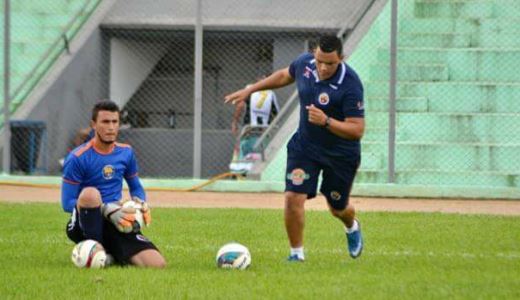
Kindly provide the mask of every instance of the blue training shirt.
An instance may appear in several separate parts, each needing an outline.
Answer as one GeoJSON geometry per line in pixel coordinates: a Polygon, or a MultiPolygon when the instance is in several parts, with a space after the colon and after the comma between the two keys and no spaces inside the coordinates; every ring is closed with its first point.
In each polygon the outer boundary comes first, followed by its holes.
{"type": "Polygon", "coordinates": [[[300,102],[300,117],[298,130],[291,139],[288,147],[295,147],[312,155],[342,156],[360,153],[360,140],[348,140],[335,135],[326,128],[308,122],[308,113],[306,106],[313,104],[331,118],[341,121],[349,117],[364,118],[363,89],[361,81],[355,71],[342,61],[335,74],[329,79],[322,81],[319,78],[313,53],[304,53],[292,62],[289,68],[289,73],[296,81],[300,102]]]}
{"type": "Polygon", "coordinates": [[[94,146],[94,138],[71,151],[64,162],[62,190],[61,200],[63,209],[68,212],[72,211],[76,204],[79,194],[84,187],[95,187],[100,191],[103,203],[107,203],[120,200],[122,196],[123,178],[126,180],[132,196],[136,196],[145,201],[145,193],[138,177],[138,167],[133,149],[128,145],[119,143],[115,143],[113,149],[107,153],[100,153],[94,146]]]}

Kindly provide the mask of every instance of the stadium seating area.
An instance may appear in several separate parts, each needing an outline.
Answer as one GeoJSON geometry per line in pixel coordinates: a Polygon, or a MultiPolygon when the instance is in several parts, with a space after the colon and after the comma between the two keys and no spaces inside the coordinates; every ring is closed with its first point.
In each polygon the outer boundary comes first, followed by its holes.
{"type": "MultiPolygon", "coordinates": [[[[403,185],[431,185],[502,187],[520,187],[520,162],[516,157],[520,151],[520,89],[520,40],[516,37],[520,30],[520,4],[515,0],[412,0],[399,2],[398,18],[396,152],[395,163],[396,183],[403,185]]],[[[11,110],[15,111],[64,49],[64,43],[58,41],[63,34],[70,40],[101,0],[54,0],[44,1],[18,0],[11,2],[11,87],[12,97],[11,110]]],[[[365,86],[367,124],[363,145],[363,158],[357,182],[383,184],[388,182],[388,126],[390,7],[389,2],[347,62],[360,74],[365,86]]],[[[284,179],[281,170],[285,164],[285,152],[284,147],[260,177],[264,180],[280,182],[284,179]]],[[[3,60],[0,69],[3,74],[3,60]]],[[[3,12],[0,19],[3,23],[3,12]]],[[[3,48],[3,37],[0,44],[3,48]]]]}
{"type": "MultiPolygon", "coordinates": [[[[11,26],[10,37],[10,69],[11,111],[14,112],[19,105],[24,101],[30,91],[41,78],[59,55],[64,49],[64,42],[57,41],[65,34],[68,40],[72,38],[100,1],[101,0],[50,0],[46,1],[16,0],[11,2],[10,22],[11,26]]],[[[0,106],[3,105],[3,83],[0,87],[0,106]]],[[[0,41],[0,49],[4,48],[3,29],[2,30],[0,41]]],[[[4,74],[3,57],[0,63],[0,72],[4,74]]],[[[3,5],[0,20],[3,28],[4,18],[3,5]]],[[[0,115],[0,124],[3,119],[0,115]]]]}
{"type": "MultiPolygon", "coordinates": [[[[517,71],[520,67],[520,42],[515,36],[520,30],[520,24],[514,21],[520,14],[520,5],[509,0],[479,1],[415,0],[399,2],[398,49],[396,141],[396,182],[400,184],[430,184],[468,186],[520,187],[520,163],[515,157],[520,151],[520,113],[520,78],[517,71]]],[[[363,143],[363,161],[357,181],[363,183],[387,183],[389,64],[389,39],[390,9],[388,5],[349,61],[361,74],[365,84],[367,116],[367,128],[363,143]]]]}

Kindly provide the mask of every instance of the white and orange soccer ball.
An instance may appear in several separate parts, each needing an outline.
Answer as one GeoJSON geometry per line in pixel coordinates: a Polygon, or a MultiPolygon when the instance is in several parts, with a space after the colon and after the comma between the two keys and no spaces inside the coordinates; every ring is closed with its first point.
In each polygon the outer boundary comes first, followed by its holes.
{"type": "Polygon", "coordinates": [[[235,242],[231,242],[226,244],[219,249],[216,256],[216,260],[218,268],[231,269],[236,269],[243,270],[247,268],[251,265],[252,258],[250,253],[247,247],[241,244],[235,242]]]}
{"type": "Polygon", "coordinates": [[[71,257],[71,259],[75,266],[82,268],[104,268],[106,264],[107,258],[107,254],[103,246],[98,242],[94,240],[84,240],[74,246],[71,257]]]}

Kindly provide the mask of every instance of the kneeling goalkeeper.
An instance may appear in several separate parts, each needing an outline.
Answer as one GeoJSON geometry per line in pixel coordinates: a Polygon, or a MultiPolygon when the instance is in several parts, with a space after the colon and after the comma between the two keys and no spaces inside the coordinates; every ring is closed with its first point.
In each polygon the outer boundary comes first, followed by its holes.
{"type": "Polygon", "coordinates": [[[96,240],[102,244],[107,252],[113,256],[117,263],[124,265],[130,264],[142,267],[149,267],[162,268],[166,266],[166,261],[154,244],[141,233],[139,226],[135,226],[135,209],[122,208],[122,190],[123,178],[126,180],[133,200],[141,204],[144,222],[147,226],[151,220],[150,210],[145,201],[145,193],[137,175],[137,164],[134,152],[130,146],[116,142],[120,123],[120,109],[114,102],[104,101],[95,105],[92,111],[91,125],[95,132],[94,138],[71,151],[64,162],[61,202],[64,211],[72,213],[66,229],[67,236],[76,243],[88,239],[96,240]]]}

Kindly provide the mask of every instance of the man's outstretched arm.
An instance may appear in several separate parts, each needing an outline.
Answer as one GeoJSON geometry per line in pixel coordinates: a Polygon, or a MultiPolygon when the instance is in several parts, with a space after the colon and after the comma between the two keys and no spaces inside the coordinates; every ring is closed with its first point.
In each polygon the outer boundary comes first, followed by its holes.
{"type": "Polygon", "coordinates": [[[286,68],[278,70],[269,76],[245,88],[232,93],[225,96],[225,103],[229,103],[236,104],[245,101],[253,92],[269,89],[274,89],[286,86],[294,82],[294,78],[289,74],[289,68],[286,68]]]}

